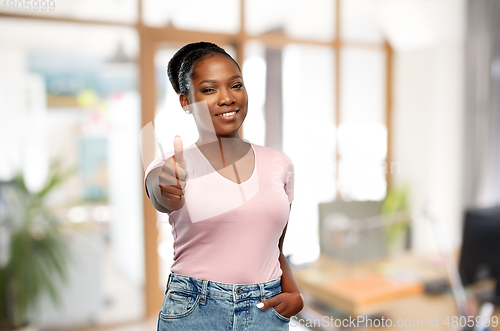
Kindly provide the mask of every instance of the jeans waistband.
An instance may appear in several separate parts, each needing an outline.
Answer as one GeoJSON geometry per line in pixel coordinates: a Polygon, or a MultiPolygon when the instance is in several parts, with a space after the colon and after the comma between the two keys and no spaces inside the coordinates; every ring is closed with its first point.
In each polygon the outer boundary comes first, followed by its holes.
{"type": "Polygon", "coordinates": [[[207,280],[179,274],[177,273],[171,272],[167,283],[166,290],[181,290],[201,294],[202,296],[202,304],[205,300],[205,296],[209,296],[231,298],[236,301],[251,298],[258,298],[262,299],[266,296],[274,295],[277,293],[281,292],[281,277],[276,278],[265,282],[250,284],[233,284],[207,280]]]}

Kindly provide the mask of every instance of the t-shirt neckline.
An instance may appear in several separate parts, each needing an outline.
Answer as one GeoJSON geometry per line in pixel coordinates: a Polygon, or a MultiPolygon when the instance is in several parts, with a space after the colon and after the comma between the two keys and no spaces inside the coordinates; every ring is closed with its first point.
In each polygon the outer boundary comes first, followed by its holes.
{"type": "Polygon", "coordinates": [[[239,183],[239,184],[223,176],[215,169],[196,144],[197,143],[193,143],[194,146],[196,150],[197,150],[204,160],[218,176],[227,181],[233,184],[238,186],[243,185],[251,181],[255,175],[257,171],[257,156],[256,149],[253,143],[249,142],[252,148],[254,155],[254,166],[252,174],[246,181],[239,183]]]}

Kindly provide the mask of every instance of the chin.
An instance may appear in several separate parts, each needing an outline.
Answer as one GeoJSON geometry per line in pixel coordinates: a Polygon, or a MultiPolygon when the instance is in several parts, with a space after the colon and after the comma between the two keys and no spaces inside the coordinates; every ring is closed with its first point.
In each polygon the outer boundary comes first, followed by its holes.
{"type": "Polygon", "coordinates": [[[239,130],[240,129],[242,124],[240,123],[237,125],[232,125],[229,129],[229,124],[228,127],[224,128],[218,127],[220,128],[215,128],[215,131],[217,135],[226,136],[231,134],[239,130]]]}

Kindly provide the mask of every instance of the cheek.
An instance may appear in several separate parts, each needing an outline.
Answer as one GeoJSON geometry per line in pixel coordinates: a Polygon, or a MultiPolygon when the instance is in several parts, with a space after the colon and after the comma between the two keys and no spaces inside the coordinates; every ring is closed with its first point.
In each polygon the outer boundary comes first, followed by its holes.
{"type": "Polygon", "coordinates": [[[243,102],[246,104],[248,103],[248,95],[246,89],[245,89],[242,94],[242,98],[241,96],[243,102]]]}
{"type": "Polygon", "coordinates": [[[212,97],[214,96],[207,95],[209,96],[200,93],[199,94],[195,94],[193,97],[193,102],[195,103],[202,102],[206,102],[206,106],[204,105],[202,109],[204,110],[202,111],[207,111],[207,107],[208,107],[208,111],[212,112],[216,105],[216,98],[212,97]]]}

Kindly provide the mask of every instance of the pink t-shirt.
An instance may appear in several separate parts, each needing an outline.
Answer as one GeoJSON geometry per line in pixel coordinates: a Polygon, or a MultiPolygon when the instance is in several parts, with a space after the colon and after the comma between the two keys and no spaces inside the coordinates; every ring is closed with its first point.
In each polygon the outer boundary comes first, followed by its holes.
{"type": "MultiPolygon", "coordinates": [[[[288,219],[291,204],[293,200],[294,165],[289,157],[282,151],[251,143],[255,158],[254,172],[247,181],[238,184],[224,177],[216,171],[194,143],[183,150],[189,174],[185,186],[185,204],[181,209],[168,213],[174,240],[174,262],[170,271],[183,275],[220,282],[236,284],[246,284],[270,281],[282,275],[279,260],[279,253],[278,243],[288,219]]],[[[162,166],[164,162],[162,157],[157,157],[149,166],[145,173],[145,179],[152,169],[162,166]]],[[[171,157],[174,152],[170,151],[164,154],[165,159],[171,157]]]]}

